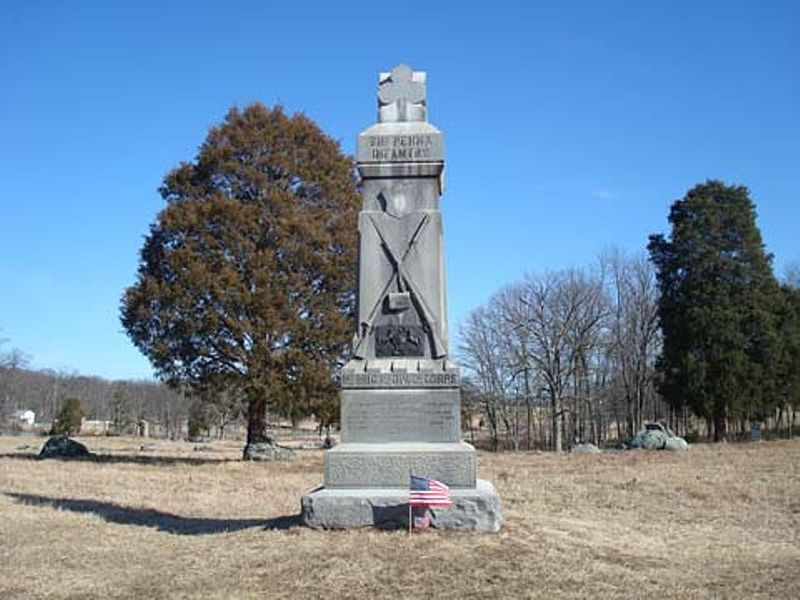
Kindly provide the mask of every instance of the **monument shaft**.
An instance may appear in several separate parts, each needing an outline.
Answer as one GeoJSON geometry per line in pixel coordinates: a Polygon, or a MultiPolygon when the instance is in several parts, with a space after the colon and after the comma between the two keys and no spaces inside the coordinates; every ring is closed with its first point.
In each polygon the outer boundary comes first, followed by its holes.
{"type": "Polygon", "coordinates": [[[459,369],[448,360],[448,348],[442,218],[439,205],[444,165],[444,135],[425,120],[425,75],[401,66],[380,77],[378,122],[359,135],[357,157],[362,183],[363,206],[359,218],[359,274],[358,323],[353,345],[353,357],[342,371],[341,445],[327,455],[325,487],[406,486],[409,470],[418,471],[456,487],[475,487],[474,449],[461,441],[459,369]]]}

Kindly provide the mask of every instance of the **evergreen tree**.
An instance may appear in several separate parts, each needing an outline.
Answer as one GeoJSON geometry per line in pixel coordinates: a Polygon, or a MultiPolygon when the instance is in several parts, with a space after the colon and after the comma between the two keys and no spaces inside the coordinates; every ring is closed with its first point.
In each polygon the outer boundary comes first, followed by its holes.
{"type": "Polygon", "coordinates": [[[766,253],[755,220],[755,207],[745,186],[727,186],[720,181],[710,181],[692,188],[684,198],[675,202],[670,211],[671,236],[668,240],[662,235],[651,235],[648,248],[657,272],[660,293],[659,316],[663,334],[663,349],[658,366],[662,379],[661,392],[675,409],[686,405],[712,425],[715,440],[725,438],[728,418],[756,413],[775,400],[777,392],[776,358],[779,346],[776,318],[778,286],[771,269],[771,256],[766,253]]]}
{"type": "Polygon", "coordinates": [[[778,364],[779,400],[783,406],[789,406],[796,410],[800,408],[800,287],[786,284],[781,287],[781,301],[778,314],[778,324],[781,336],[780,357],[778,364]]]}
{"type": "Polygon", "coordinates": [[[149,358],[161,379],[199,392],[224,383],[241,392],[247,405],[248,444],[269,441],[266,435],[266,409],[294,417],[337,402],[333,371],[345,352],[351,335],[355,296],[357,211],[360,204],[352,161],[341,153],[340,146],[303,115],[286,116],[281,109],[254,104],[241,111],[233,108],[220,126],[212,128],[195,161],[182,164],[166,176],[160,192],[168,204],[153,225],[142,249],[137,282],[126,291],[121,304],[121,322],[138,348],[149,358]]]}
{"type": "Polygon", "coordinates": [[[68,436],[77,434],[80,431],[84,414],[81,408],[80,400],[74,397],[70,397],[65,399],[51,427],[51,434],[56,435],[64,435],[68,436]]]}

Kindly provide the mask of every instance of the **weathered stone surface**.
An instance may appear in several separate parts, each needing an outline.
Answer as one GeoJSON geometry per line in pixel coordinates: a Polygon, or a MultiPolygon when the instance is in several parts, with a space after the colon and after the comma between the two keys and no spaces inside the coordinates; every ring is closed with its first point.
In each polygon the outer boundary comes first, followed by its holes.
{"type": "Polygon", "coordinates": [[[636,449],[654,450],[663,448],[667,437],[665,433],[658,431],[645,430],[638,433],[630,442],[630,447],[636,449]]]}
{"type": "Polygon", "coordinates": [[[91,454],[85,445],[62,435],[50,437],[41,449],[39,456],[45,458],[81,457],[88,456],[91,454]]]}
{"type": "Polygon", "coordinates": [[[264,461],[289,460],[294,459],[294,452],[292,449],[280,446],[276,444],[268,443],[251,443],[246,445],[243,455],[243,460],[264,461]]]}
{"type": "Polygon", "coordinates": [[[659,423],[650,423],[645,426],[645,429],[637,433],[627,446],[634,449],[659,450],[683,451],[689,449],[689,445],[683,438],[676,436],[666,427],[659,423]]]}
{"type": "Polygon", "coordinates": [[[458,442],[461,438],[460,396],[458,388],[440,389],[343,389],[341,395],[341,429],[343,442],[393,442],[397,441],[418,442],[458,442]]]}
{"type": "Polygon", "coordinates": [[[475,451],[473,447],[463,442],[449,443],[342,443],[326,453],[325,462],[325,486],[332,488],[387,488],[408,486],[410,472],[422,474],[445,483],[452,488],[465,488],[474,487],[476,479],[475,451]]]}
{"type": "Polygon", "coordinates": [[[685,451],[689,449],[689,445],[686,440],[681,437],[677,436],[673,436],[668,438],[665,442],[663,449],[671,451],[685,451]]]}
{"type": "Polygon", "coordinates": [[[441,358],[448,354],[441,212],[438,211],[438,188],[432,188],[436,180],[424,184],[425,179],[417,178],[410,180],[364,180],[365,209],[359,215],[360,256],[372,255],[369,260],[361,260],[359,274],[359,328],[354,346],[354,356],[358,359],[393,357],[441,358]],[[410,300],[408,309],[399,311],[390,309],[389,295],[400,290],[408,291],[410,300]],[[405,328],[403,336],[398,328],[405,328]],[[366,209],[371,204],[375,209],[366,209]]]}
{"type": "MultiPolygon", "coordinates": [[[[408,528],[408,487],[381,489],[340,489],[318,488],[301,499],[301,519],[307,526],[320,529],[340,529],[357,527],[408,528]]],[[[490,482],[479,479],[471,489],[451,489],[453,505],[449,507],[433,507],[429,508],[432,528],[463,531],[498,532],[502,522],[499,496],[490,482]]]]}
{"type": "Polygon", "coordinates": [[[422,72],[415,72],[408,66],[404,64],[399,64],[389,72],[381,73],[379,78],[378,101],[378,118],[380,122],[397,122],[424,121],[426,116],[426,74],[422,72]]]}
{"type": "Polygon", "coordinates": [[[597,454],[602,452],[596,445],[589,443],[583,444],[577,444],[571,447],[570,453],[577,454],[597,454]]]}

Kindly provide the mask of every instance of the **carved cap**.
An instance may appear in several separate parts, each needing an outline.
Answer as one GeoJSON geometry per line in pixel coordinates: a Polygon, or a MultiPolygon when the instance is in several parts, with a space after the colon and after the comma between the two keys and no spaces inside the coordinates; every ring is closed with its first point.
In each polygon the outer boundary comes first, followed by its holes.
{"type": "Polygon", "coordinates": [[[400,64],[389,73],[381,73],[379,79],[378,95],[379,121],[384,122],[415,121],[425,121],[426,115],[426,72],[414,72],[408,65],[400,64]]]}

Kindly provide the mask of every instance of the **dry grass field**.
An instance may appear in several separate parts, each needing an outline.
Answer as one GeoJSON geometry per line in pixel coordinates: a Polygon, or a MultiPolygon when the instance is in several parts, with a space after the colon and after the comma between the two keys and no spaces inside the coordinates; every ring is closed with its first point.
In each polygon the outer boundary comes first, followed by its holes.
{"type": "Polygon", "coordinates": [[[240,462],[238,445],[217,442],[204,446],[175,442],[153,442],[156,448],[140,449],[141,439],[82,438],[99,459],[75,461],[35,460],[42,438],[4,437],[0,439],[0,598],[249,598],[372,598],[663,597],[800,598],[800,440],[733,445],[697,445],[685,454],[631,452],[596,455],[479,454],[479,476],[493,480],[502,497],[506,524],[496,536],[429,531],[413,534],[367,530],[323,532],[309,530],[295,523],[301,494],[322,482],[322,451],[301,451],[296,462],[272,464],[240,462]]]}

